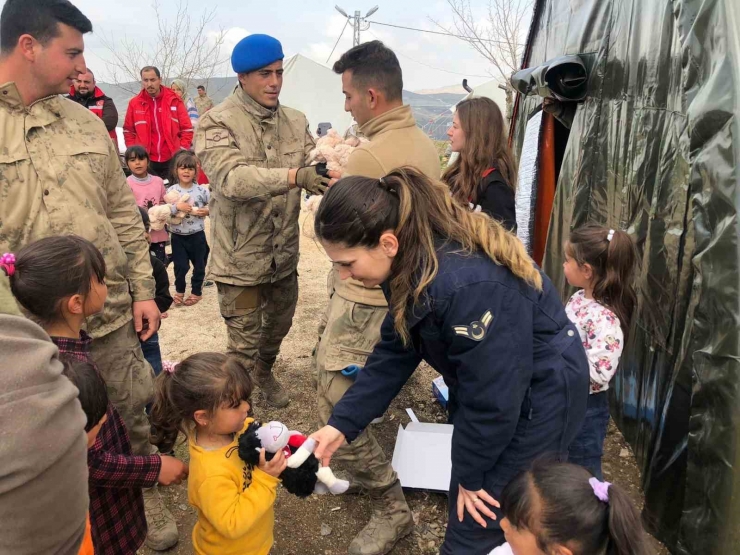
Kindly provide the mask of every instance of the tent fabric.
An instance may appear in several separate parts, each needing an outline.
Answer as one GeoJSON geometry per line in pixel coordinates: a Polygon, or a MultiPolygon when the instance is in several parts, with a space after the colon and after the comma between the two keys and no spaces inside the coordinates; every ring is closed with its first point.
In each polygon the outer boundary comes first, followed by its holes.
{"type": "MultiPolygon", "coordinates": [[[[485,97],[489,98],[495,102],[504,114],[506,113],[506,92],[498,87],[502,82],[498,80],[492,80],[473,88],[473,91],[469,93],[462,99],[458,102],[474,97],[485,97]]],[[[455,111],[455,105],[450,107],[450,111],[454,113],[455,111]]]]}
{"type": "MultiPolygon", "coordinates": [[[[563,243],[572,229],[590,221],[628,231],[635,239],[641,255],[636,285],[639,299],[619,371],[612,386],[612,415],[632,447],[642,467],[646,503],[643,514],[648,527],[676,554],[709,555],[740,554],[740,450],[740,273],[740,3],[733,0],[537,0],[523,67],[533,67],[561,55],[579,54],[589,69],[589,93],[576,112],[561,164],[543,266],[566,300],[569,291],[562,271],[563,243]]],[[[540,97],[519,97],[511,135],[515,151],[520,152],[527,119],[543,101],[540,97]]]]}
{"type": "Polygon", "coordinates": [[[331,69],[299,54],[284,60],[284,79],[280,97],[280,103],[305,113],[311,131],[315,136],[319,123],[328,122],[341,136],[354,122],[350,113],[344,111],[345,98],[342,92],[341,76],[335,73],[331,69]]]}

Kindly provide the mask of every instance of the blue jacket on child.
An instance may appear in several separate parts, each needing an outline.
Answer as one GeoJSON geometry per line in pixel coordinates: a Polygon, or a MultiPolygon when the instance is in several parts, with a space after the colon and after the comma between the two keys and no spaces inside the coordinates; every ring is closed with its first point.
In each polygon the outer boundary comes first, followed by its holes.
{"type": "MultiPolygon", "coordinates": [[[[577,331],[567,317],[559,296],[547,276],[542,274],[543,290],[539,292],[512,274],[508,268],[496,264],[483,252],[465,253],[455,244],[438,246],[439,273],[427,288],[423,301],[406,313],[412,341],[406,348],[394,329],[394,321],[390,312],[382,325],[381,338],[355,382],[336,406],[328,424],[340,430],[350,442],[376,417],[382,414],[423,359],[442,374],[450,390],[450,420],[454,427],[452,442],[452,484],[474,491],[487,487],[497,494],[513,476],[543,454],[552,454],[560,460],[567,460],[568,447],[582,426],[589,393],[589,373],[586,356],[577,331]]],[[[388,299],[389,291],[387,282],[383,287],[388,299]]]]}

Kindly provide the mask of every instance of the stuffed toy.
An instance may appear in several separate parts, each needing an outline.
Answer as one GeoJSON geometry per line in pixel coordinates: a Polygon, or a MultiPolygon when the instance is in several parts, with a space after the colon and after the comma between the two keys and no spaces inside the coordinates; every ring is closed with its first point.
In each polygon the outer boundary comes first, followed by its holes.
{"type": "MultiPolygon", "coordinates": [[[[167,204],[176,204],[182,202],[188,202],[190,198],[190,195],[186,193],[180,196],[178,192],[173,189],[165,194],[164,199],[167,204]]],[[[175,215],[170,216],[169,223],[176,225],[181,223],[183,218],[188,214],[178,210],[175,215]]]]}
{"type": "MultiPolygon", "coordinates": [[[[309,163],[314,164],[325,164],[327,170],[337,171],[343,174],[350,155],[355,148],[368,140],[351,135],[344,139],[333,129],[329,129],[327,134],[318,139],[316,143],[316,147],[309,153],[309,163]]],[[[314,195],[307,198],[305,202],[305,207],[311,214],[315,215],[323,195],[314,195]]],[[[304,235],[314,239],[315,236],[312,225],[304,226],[304,235]]]]}
{"type": "Polygon", "coordinates": [[[325,162],[328,170],[336,171],[343,173],[351,152],[359,145],[367,140],[360,139],[355,136],[350,136],[344,140],[334,129],[330,129],[326,135],[318,139],[316,146],[309,154],[309,163],[325,162]]]}
{"type": "Polygon", "coordinates": [[[150,228],[153,230],[160,230],[164,229],[165,225],[170,222],[171,214],[171,208],[169,204],[165,204],[161,205],[153,206],[148,209],[148,213],[150,221],[150,228]]]}
{"type": "Polygon", "coordinates": [[[349,481],[337,479],[329,467],[321,467],[318,460],[313,454],[316,444],[315,440],[310,439],[296,431],[289,431],[283,423],[273,421],[263,426],[257,421],[251,423],[239,438],[238,455],[251,468],[258,466],[261,448],[266,450],[266,460],[271,460],[278,451],[283,450],[288,462],[288,466],[279,477],[287,491],[303,499],[313,493],[324,494],[328,492],[337,495],[345,492],[349,486],[349,481]]]}

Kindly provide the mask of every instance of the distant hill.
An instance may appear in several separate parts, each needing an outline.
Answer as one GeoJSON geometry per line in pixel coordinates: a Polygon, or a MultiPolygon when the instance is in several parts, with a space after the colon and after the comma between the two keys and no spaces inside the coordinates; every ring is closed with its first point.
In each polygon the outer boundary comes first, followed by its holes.
{"type": "Polygon", "coordinates": [[[447,93],[459,95],[464,95],[468,92],[463,88],[461,84],[456,84],[448,86],[432,89],[425,89],[414,91],[417,94],[421,94],[425,95],[429,94],[434,95],[447,93]]]}
{"type": "MultiPolygon", "coordinates": [[[[433,139],[446,139],[445,133],[451,119],[449,108],[463,98],[465,94],[447,93],[449,92],[421,94],[403,90],[403,102],[410,105],[418,125],[427,131],[431,129],[433,139]]],[[[106,94],[112,98],[119,112],[119,126],[123,125],[126,110],[129,101],[136,93],[130,92],[140,90],[140,85],[136,82],[125,83],[118,85],[102,82],[97,84],[106,94]]],[[[196,87],[201,84],[207,87],[208,94],[216,104],[222,102],[233,90],[237,83],[236,77],[210,79],[208,83],[196,81],[191,84],[191,94],[194,98],[197,94],[196,87]]]]}

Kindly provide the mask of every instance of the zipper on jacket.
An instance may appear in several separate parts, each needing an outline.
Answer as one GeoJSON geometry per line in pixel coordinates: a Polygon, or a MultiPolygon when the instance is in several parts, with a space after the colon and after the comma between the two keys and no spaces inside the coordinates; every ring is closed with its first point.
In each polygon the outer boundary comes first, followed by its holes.
{"type": "Polygon", "coordinates": [[[157,148],[158,152],[157,156],[158,156],[160,163],[162,158],[161,153],[161,147],[162,135],[159,124],[158,111],[157,99],[154,97],[154,120],[158,135],[157,148]]]}

